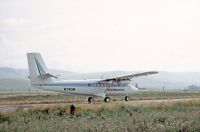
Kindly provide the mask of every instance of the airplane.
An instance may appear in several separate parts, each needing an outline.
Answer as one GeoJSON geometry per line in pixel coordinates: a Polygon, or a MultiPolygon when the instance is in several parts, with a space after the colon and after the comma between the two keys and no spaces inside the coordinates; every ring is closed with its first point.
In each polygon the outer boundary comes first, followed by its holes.
{"type": "Polygon", "coordinates": [[[136,92],[138,89],[134,86],[130,85],[131,80],[136,77],[143,76],[145,76],[153,74],[157,74],[159,72],[153,71],[145,72],[141,73],[137,73],[129,75],[114,77],[115,78],[98,79],[78,80],[70,80],[56,81],[52,79],[58,77],[49,73],[47,68],[40,53],[27,53],[27,55],[29,71],[30,76],[29,76],[31,84],[32,87],[44,90],[59,92],[65,93],[68,94],[81,95],[88,96],[88,101],[89,103],[93,102],[95,97],[101,97],[103,98],[105,103],[109,103],[111,99],[110,96],[118,95],[122,95],[125,96],[125,101],[129,101],[130,99],[129,95],[136,92]]]}

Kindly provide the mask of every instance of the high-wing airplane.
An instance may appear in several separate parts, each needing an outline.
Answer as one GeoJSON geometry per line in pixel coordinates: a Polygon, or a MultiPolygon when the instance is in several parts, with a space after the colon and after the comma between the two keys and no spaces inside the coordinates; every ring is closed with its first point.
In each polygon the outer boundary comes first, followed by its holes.
{"type": "Polygon", "coordinates": [[[125,101],[127,101],[130,99],[128,95],[133,93],[137,91],[138,89],[130,84],[131,79],[141,76],[145,76],[158,73],[158,72],[154,71],[139,73],[111,78],[103,79],[99,79],[79,80],[73,80],[55,81],[51,78],[57,78],[57,76],[55,76],[49,73],[45,64],[40,54],[41,53],[27,53],[28,62],[29,70],[31,85],[33,87],[40,89],[52,91],[61,92],[68,94],[83,95],[88,96],[88,102],[90,103],[93,101],[94,97],[102,97],[106,103],[111,101],[110,100],[110,96],[117,95],[121,95],[125,96],[125,101]]]}

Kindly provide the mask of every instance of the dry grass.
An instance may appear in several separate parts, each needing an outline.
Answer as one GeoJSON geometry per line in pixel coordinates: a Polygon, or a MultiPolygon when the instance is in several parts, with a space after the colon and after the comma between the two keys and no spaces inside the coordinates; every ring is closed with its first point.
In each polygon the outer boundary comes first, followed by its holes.
{"type": "Polygon", "coordinates": [[[1,110],[0,112],[0,116],[3,115],[8,115],[15,114],[17,112],[15,111],[5,110],[1,110]]]}
{"type": "Polygon", "coordinates": [[[131,97],[133,100],[128,102],[124,102],[124,97],[111,98],[114,100],[118,100],[105,103],[100,99],[89,105],[85,97],[81,97],[62,95],[36,95],[32,96],[26,95],[22,96],[16,95],[0,97],[0,105],[16,105],[27,104],[28,106],[33,104],[34,108],[23,111],[21,108],[14,111],[0,111],[0,131],[28,131],[32,132],[37,131],[82,131],[140,131],[152,132],[150,131],[178,131],[182,132],[187,131],[200,131],[200,93],[166,93],[146,92],[136,94],[131,97]],[[70,106],[72,103],[77,107],[74,115],[70,115],[70,106]],[[172,100],[168,100],[166,99],[176,98],[172,100]]]}
{"type": "Polygon", "coordinates": [[[69,114],[70,109],[70,105],[58,104],[48,105],[39,105],[30,110],[23,112],[19,110],[14,113],[4,113],[0,114],[0,131],[199,131],[200,129],[199,125],[200,121],[200,99],[185,99],[187,100],[163,101],[139,101],[121,102],[107,103],[97,102],[90,104],[85,103],[76,105],[76,114],[72,116],[69,114]]]}
{"type": "MultiPolygon", "coordinates": [[[[134,101],[126,103],[122,102],[108,103],[101,103],[99,102],[91,104],[80,104],[76,105],[76,112],[80,112],[86,110],[98,111],[99,109],[104,108],[108,109],[112,111],[118,110],[119,109],[123,107],[138,107],[143,108],[160,109],[169,109],[174,107],[178,105],[191,106],[200,106],[200,97],[199,99],[195,99],[179,100],[175,101],[171,100],[167,101],[158,101],[160,102],[155,101],[145,102],[146,103],[134,101]],[[136,102],[138,103],[135,103],[136,102]]],[[[60,105],[55,105],[47,106],[49,105],[36,107],[32,110],[35,111],[43,111],[44,109],[48,109],[53,112],[53,111],[57,111],[58,108],[62,107],[67,111],[71,110],[70,109],[70,105],[62,105],[58,104],[60,105]]]]}
{"type": "MultiPolygon", "coordinates": [[[[160,109],[168,109],[172,108],[177,105],[195,106],[200,106],[200,98],[196,98],[194,99],[187,99],[169,100],[159,100],[143,101],[141,100],[126,102],[115,101],[114,103],[110,102],[111,103],[97,102],[91,104],[85,103],[84,103],[84,100],[70,100],[72,101],[66,100],[48,100],[29,102],[25,102],[27,103],[22,102],[18,102],[17,104],[37,104],[29,111],[35,112],[39,112],[43,111],[48,110],[48,112],[53,112],[58,111],[58,109],[62,107],[63,109],[64,107],[65,111],[69,111],[70,109],[70,103],[72,102],[76,102],[75,107],[76,105],[76,112],[80,112],[86,110],[98,111],[98,110],[102,108],[106,108],[110,110],[116,110],[121,108],[122,107],[139,107],[143,108],[160,109]],[[83,103],[79,103],[82,102],[83,102],[83,103]]],[[[15,112],[13,111],[0,111],[0,114],[7,113],[13,113],[15,112]]],[[[14,111],[18,112],[24,109],[18,109],[14,111]]],[[[8,104],[6,105],[16,104],[16,103],[17,102],[8,104]]]]}

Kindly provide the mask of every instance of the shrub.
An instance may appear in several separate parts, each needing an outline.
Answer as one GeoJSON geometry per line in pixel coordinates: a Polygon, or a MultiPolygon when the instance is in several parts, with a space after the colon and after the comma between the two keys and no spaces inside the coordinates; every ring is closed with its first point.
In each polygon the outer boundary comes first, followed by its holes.
{"type": "Polygon", "coordinates": [[[0,115],[0,123],[9,122],[11,121],[11,119],[9,115],[0,115]]]}

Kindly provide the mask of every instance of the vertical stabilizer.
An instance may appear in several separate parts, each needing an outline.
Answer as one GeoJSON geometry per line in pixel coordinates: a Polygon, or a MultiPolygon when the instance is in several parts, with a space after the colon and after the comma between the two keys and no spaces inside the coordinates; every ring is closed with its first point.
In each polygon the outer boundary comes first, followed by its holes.
{"type": "Polygon", "coordinates": [[[46,66],[40,54],[41,53],[27,53],[28,64],[30,77],[31,83],[32,84],[47,84],[52,82],[52,78],[50,77],[54,77],[53,75],[49,74],[46,66]]]}

